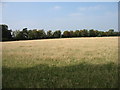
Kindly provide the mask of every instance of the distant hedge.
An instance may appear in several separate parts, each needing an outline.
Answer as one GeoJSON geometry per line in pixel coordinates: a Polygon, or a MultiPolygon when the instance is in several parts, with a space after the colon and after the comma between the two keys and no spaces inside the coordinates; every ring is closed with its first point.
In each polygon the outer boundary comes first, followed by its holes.
{"type": "Polygon", "coordinates": [[[14,31],[10,30],[8,30],[8,26],[4,24],[0,25],[0,31],[2,31],[2,41],[18,40],[26,40],[41,39],[56,38],[65,38],[80,37],[96,37],[111,36],[120,36],[120,32],[115,32],[114,29],[109,29],[109,30],[105,32],[106,31],[100,31],[92,29],[90,30],[85,29],[81,30],[69,31],[64,31],[62,34],[61,30],[57,30],[53,32],[50,30],[46,32],[42,29],[43,30],[32,29],[34,30],[29,30],[26,28],[25,27],[22,31],[18,30],[14,31]]]}

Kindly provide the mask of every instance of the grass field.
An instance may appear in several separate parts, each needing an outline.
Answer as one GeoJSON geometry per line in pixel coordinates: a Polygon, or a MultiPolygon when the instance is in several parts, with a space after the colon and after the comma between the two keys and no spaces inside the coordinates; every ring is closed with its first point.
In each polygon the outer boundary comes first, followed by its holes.
{"type": "Polygon", "coordinates": [[[18,87],[27,88],[115,88],[117,87],[118,79],[117,69],[118,55],[118,37],[96,37],[94,38],[74,38],[58,39],[38,40],[18,41],[8,42],[4,42],[2,43],[3,47],[2,54],[2,70],[3,75],[2,82],[3,88],[20,88],[18,87]]]}

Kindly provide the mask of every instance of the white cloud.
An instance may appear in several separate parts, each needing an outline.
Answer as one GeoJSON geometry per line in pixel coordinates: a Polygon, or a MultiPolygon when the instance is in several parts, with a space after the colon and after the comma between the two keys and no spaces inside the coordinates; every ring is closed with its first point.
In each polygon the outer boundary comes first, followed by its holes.
{"type": "Polygon", "coordinates": [[[59,6],[54,6],[53,9],[58,10],[62,8],[59,6]]]}
{"type": "Polygon", "coordinates": [[[88,12],[95,11],[102,9],[105,9],[105,7],[101,5],[95,5],[97,6],[92,6],[80,7],[77,8],[77,12],[75,12],[68,15],[71,16],[76,16],[74,17],[78,16],[82,17],[80,16],[85,16],[87,14],[84,12],[88,11],[86,12],[90,11],[88,12]]]}
{"type": "Polygon", "coordinates": [[[90,10],[94,11],[92,10],[98,10],[104,7],[100,5],[96,5],[98,6],[94,6],[82,7],[77,8],[78,10],[83,11],[89,11],[87,10],[92,11],[90,10]]]}

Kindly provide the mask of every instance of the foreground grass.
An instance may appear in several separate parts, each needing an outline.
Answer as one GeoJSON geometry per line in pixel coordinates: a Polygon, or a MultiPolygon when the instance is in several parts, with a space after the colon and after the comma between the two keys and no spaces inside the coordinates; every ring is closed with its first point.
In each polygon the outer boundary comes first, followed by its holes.
{"type": "Polygon", "coordinates": [[[3,83],[3,88],[9,87],[10,88],[17,88],[21,87],[26,88],[47,88],[45,87],[52,88],[69,88],[101,88],[116,88],[117,86],[117,79],[118,81],[117,75],[118,77],[117,71],[118,49],[118,38],[116,37],[101,37],[97,38],[73,38],[69,39],[39,40],[24,41],[4,42],[2,43],[3,47],[3,55],[2,62],[3,78],[2,85],[3,83]]]}

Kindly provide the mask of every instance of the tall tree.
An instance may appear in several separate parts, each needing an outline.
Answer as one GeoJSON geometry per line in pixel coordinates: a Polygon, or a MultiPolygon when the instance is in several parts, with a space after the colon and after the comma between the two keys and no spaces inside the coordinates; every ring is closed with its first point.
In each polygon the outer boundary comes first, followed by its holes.
{"type": "Polygon", "coordinates": [[[114,36],[114,29],[109,29],[108,32],[108,36],[114,36]]]}
{"type": "Polygon", "coordinates": [[[35,39],[34,35],[33,30],[29,30],[28,33],[28,39],[35,39]]]}
{"type": "Polygon", "coordinates": [[[70,33],[69,31],[70,37],[74,37],[75,36],[73,31],[70,31],[70,33]]]}
{"type": "Polygon", "coordinates": [[[12,36],[14,40],[17,40],[21,38],[19,36],[20,30],[14,30],[16,31],[12,31],[12,36]]]}
{"type": "Polygon", "coordinates": [[[64,31],[63,33],[63,37],[70,37],[70,32],[68,31],[64,31]]]}
{"type": "Polygon", "coordinates": [[[94,29],[90,29],[92,30],[89,30],[89,36],[91,37],[95,37],[96,35],[96,33],[94,29]]]}
{"type": "Polygon", "coordinates": [[[13,31],[13,35],[14,39],[19,40],[24,40],[29,39],[28,36],[28,32],[27,28],[25,28],[21,31],[17,30],[18,31],[13,31]]]}
{"type": "Polygon", "coordinates": [[[54,38],[60,38],[61,36],[61,32],[62,31],[58,30],[54,32],[53,35],[54,38]]]}
{"type": "Polygon", "coordinates": [[[47,38],[52,38],[53,33],[52,32],[50,29],[48,32],[47,30],[47,38]]]}
{"type": "Polygon", "coordinates": [[[78,30],[77,29],[74,33],[75,38],[76,37],[80,37],[81,36],[81,32],[78,30]]]}
{"type": "Polygon", "coordinates": [[[83,37],[87,37],[88,35],[88,30],[84,29],[82,30],[80,30],[81,36],[83,37]]]}
{"type": "Polygon", "coordinates": [[[22,31],[23,37],[24,39],[28,39],[28,32],[27,28],[24,28],[22,31]]]}
{"type": "Polygon", "coordinates": [[[44,30],[42,29],[43,30],[38,30],[37,32],[38,38],[42,39],[45,38],[46,38],[46,34],[44,30]]]}
{"type": "Polygon", "coordinates": [[[2,24],[1,26],[0,24],[0,29],[2,32],[2,39],[3,41],[7,40],[11,40],[12,39],[12,35],[11,34],[12,30],[8,30],[8,26],[4,24],[2,24]]]}

